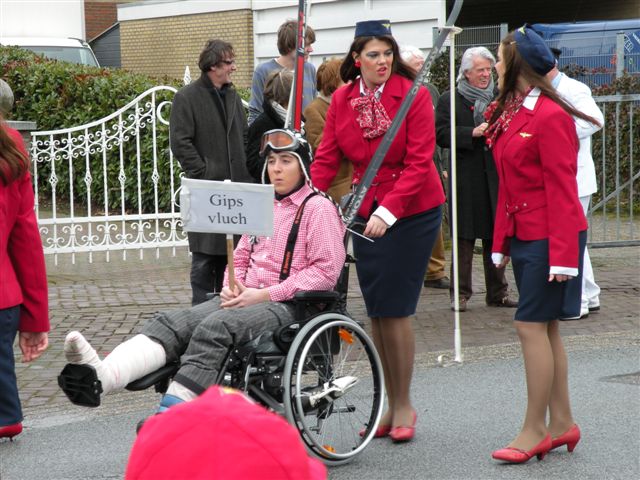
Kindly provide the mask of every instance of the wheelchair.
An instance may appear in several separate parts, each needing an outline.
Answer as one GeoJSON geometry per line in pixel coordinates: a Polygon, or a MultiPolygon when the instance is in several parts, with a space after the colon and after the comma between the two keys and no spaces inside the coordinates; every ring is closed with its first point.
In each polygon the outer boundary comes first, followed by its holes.
{"type": "MultiPolygon", "coordinates": [[[[308,451],[328,465],[337,465],[347,463],[364,450],[373,437],[379,423],[384,403],[384,381],[381,363],[373,343],[360,324],[348,316],[340,304],[346,296],[349,263],[354,261],[349,257],[335,291],[325,292],[299,292],[294,299],[295,311],[294,322],[263,333],[248,343],[231,348],[215,383],[240,390],[267,408],[285,417],[299,432],[308,451]]],[[[101,386],[92,366],[67,364],[58,378],[59,385],[73,403],[85,406],[99,406],[101,386]]],[[[157,392],[164,393],[180,365],[169,364],[127,385],[126,390],[139,391],[154,386],[157,392]]]]}

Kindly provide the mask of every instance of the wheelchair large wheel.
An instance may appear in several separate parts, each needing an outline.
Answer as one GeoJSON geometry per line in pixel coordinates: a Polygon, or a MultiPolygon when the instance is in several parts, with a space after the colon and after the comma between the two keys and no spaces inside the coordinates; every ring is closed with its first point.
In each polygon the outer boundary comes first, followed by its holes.
{"type": "Polygon", "coordinates": [[[364,330],[350,318],[336,313],[327,313],[318,316],[303,327],[293,341],[286,360],[283,379],[284,387],[284,406],[287,420],[298,429],[307,448],[315,455],[329,465],[346,463],[365,449],[373,437],[382,413],[384,392],[384,382],[381,364],[373,343],[364,330]]]}

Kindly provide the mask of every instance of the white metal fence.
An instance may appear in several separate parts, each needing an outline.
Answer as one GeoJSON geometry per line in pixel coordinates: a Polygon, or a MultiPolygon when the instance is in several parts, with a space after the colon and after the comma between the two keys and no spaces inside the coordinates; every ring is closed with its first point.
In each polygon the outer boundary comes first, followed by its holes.
{"type": "Polygon", "coordinates": [[[592,150],[597,173],[599,190],[592,198],[592,204],[589,211],[589,244],[594,247],[603,247],[640,245],[640,223],[638,217],[640,206],[640,189],[638,185],[640,177],[640,167],[638,159],[640,140],[640,94],[632,95],[614,95],[594,97],[605,117],[605,124],[603,129],[595,134],[592,139],[592,150]]]}
{"type": "MultiPolygon", "coordinates": [[[[106,260],[117,250],[125,260],[128,251],[137,250],[142,259],[144,250],[153,249],[159,258],[161,248],[170,248],[175,256],[176,247],[187,246],[187,240],[173,199],[179,186],[180,167],[170,151],[168,139],[168,108],[176,90],[172,87],[160,86],[148,90],[111,115],[86,125],[64,129],[32,133],[32,153],[36,199],[36,211],[46,254],[53,254],[57,264],[59,254],[70,254],[73,263],[78,253],[86,253],[90,263],[95,253],[104,252],[106,260]]],[[[598,175],[599,188],[589,212],[590,228],[590,246],[640,245],[638,218],[638,180],[640,176],[637,159],[639,130],[638,125],[638,109],[640,98],[640,94],[595,97],[606,118],[605,127],[593,137],[594,158],[598,175]]]]}
{"type": "Polygon", "coordinates": [[[161,247],[174,248],[187,245],[186,235],[181,229],[181,220],[173,202],[180,170],[169,148],[167,108],[176,90],[172,87],[158,86],[148,90],[111,115],[86,125],[58,130],[33,132],[31,145],[36,199],[36,211],[46,254],[53,254],[57,263],[59,254],[70,254],[74,263],[77,253],[87,252],[91,263],[94,252],[105,252],[107,262],[112,251],[120,251],[125,260],[128,250],[138,250],[141,258],[145,249],[154,249],[157,257],[161,247]]]}

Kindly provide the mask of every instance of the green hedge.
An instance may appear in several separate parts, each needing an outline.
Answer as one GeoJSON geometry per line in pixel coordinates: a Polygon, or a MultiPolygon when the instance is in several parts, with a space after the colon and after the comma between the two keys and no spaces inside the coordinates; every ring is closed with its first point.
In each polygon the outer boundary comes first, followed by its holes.
{"type": "MultiPolygon", "coordinates": [[[[164,85],[180,88],[183,83],[166,77],[152,77],[128,72],[124,70],[82,66],[66,62],[52,61],[17,47],[0,47],[0,76],[13,88],[15,103],[11,119],[37,122],[38,131],[54,130],[83,125],[101,119],[116,111],[145,91],[155,86],[164,85]]],[[[142,209],[144,213],[153,212],[154,200],[153,184],[151,178],[153,168],[151,135],[146,130],[140,135],[142,166],[142,209]]],[[[170,190],[161,186],[169,184],[168,142],[168,127],[158,124],[157,135],[157,148],[159,161],[158,172],[160,178],[159,205],[161,212],[170,206],[170,190]]],[[[131,137],[124,145],[125,171],[127,179],[125,185],[125,206],[128,211],[138,211],[136,167],[136,137],[131,137]]],[[[119,152],[117,147],[107,152],[109,209],[119,209],[121,205],[120,184],[117,178],[119,169],[119,152]]],[[[102,154],[92,154],[90,158],[92,178],[91,197],[94,208],[100,208],[103,204],[102,154]]],[[[75,203],[86,203],[85,167],[83,159],[76,159],[73,178],[75,203]]],[[[57,189],[57,199],[68,202],[69,180],[67,160],[56,161],[57,189]]],[[[41,199],[50,197],[50,162],[38,163],[39,185],[41,199]]],[[[156,104],[173,98],[171,92],[162,91],[157,95],[156,104]]],[[[246,99],[249,95],[248,90],[240,90],[241,96],[246,99]]],[[[165,109],[162,114],[168,118],[169,109],[165,109]]]]}
{"type": "MultiPolygon", "coordinates": [[[[605,137],[600,133],[596,133],[592,138],[592,152],[599,177],[602,169],[603,147],[605,154],[605,193],[602,188],[602,178],[598,179],[599,191],[592,197],[594,205],[602,199],[604,194],[611,194],[616,189],[616,170],[620,186],[631,179],[633,173],[632,166],[634,165],[637,174],[640,157],[640,102],[635,102],[632,108],[631,102],[622,102],[616,114],[615,103],[606,103],[603,110],[605,118],[605,137]],[[618,133],[616,136],[616,119],[618,123],[618,133]],[[633,116],[633,124],[631,121],[630,106],[633,116]],[[616,161],[619,161],[619,170],[616,169],[616,161]],[[616,160],[616,150],[618,146],[618,156],[616,160]]],[[[620,94],[640,94],[640,75],[625,75],[616,79],[612,85],[605,85],[592,89],[593,96],[600,96],[620,94]]],[[[637,180],[632,183],[633,189],[627,187],[621,191],[620,200],[624,212],[628,212],[630,203],[636,213],[640,210],[640,198],[637,180]],[[630,192],[634,192],[633,198],[630,192]]],[[[607,210],[612,211],[609,206],[607,210]]]]}

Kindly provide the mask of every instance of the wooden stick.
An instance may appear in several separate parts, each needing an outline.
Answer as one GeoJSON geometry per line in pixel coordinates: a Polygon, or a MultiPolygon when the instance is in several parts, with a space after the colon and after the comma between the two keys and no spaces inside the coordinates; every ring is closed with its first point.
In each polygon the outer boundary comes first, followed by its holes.
{"type": "Polygon", "coordinates": [[[234,260],[234,249],[233,234],[226,234],[227,251],[228,267],[228,273],[229,287],[233,292],[235,288],[234,260]]]}

